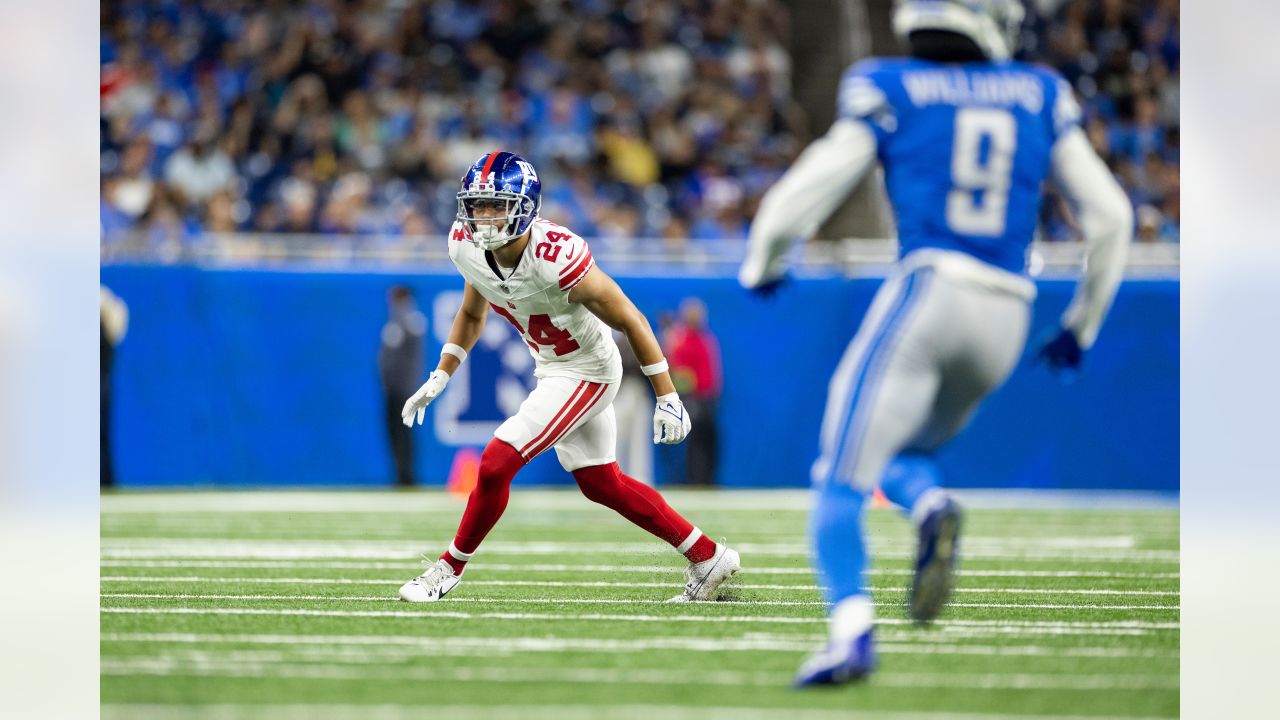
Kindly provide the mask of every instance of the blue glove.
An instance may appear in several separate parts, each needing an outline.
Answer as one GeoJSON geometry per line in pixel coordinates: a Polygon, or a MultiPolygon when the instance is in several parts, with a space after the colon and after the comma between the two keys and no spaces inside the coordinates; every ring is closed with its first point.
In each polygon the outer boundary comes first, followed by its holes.
{"type": "Polygon", "coordinates": [[[757,297],[764,299],[772,298],[778,291],[789,279],[789,274],[785,273],[775,279],[766,282],[760,285],[750,288],[750,292],[757,297]]]}
{"type": "Polygon", "coordinates": [[[1046,362],[1054,373],[1079,370],[1084,353],[1074,332],[1069,329],[1064,328],[1043,344],[1037,355],[1037,359],[1046,362]]]}

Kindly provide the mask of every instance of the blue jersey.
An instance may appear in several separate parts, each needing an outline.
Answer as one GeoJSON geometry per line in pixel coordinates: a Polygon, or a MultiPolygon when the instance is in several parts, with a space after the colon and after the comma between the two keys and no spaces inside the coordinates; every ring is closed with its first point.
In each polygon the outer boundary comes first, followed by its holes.
{"type": "Polygon", "coordinates": [[[1067,83],[1053,70],[1014,62],[945,64],[914,59],[879,59],[860,62],[847,71],[840,86],[839,117],[865,121],[875,134],[878,158],[885,169],[886,187],[897,221],[901,256],[923,247],[961,251],[1000,268],[1020,273],[1025,270],[1026,252],[1035,231],[1043,183],[1049,171],[1051,151],[1059,136],[1080,123],[1080,112],[1067,83]]]}

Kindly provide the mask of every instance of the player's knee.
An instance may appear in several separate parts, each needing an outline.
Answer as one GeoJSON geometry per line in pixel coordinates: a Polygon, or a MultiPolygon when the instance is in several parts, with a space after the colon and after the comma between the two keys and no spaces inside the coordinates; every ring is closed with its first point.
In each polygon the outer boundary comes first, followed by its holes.
{"type": "Polygon", "coordinates": [[[575,479],[583,495],[589,500],[599,503],[603,503],[614,495],[614,491],[620,479],[620,472],[616,463],[580,468],[572,472],[575,479]]]}
{"type": "Polygon", "coordinates": [[[481,457],[477,482],[478,486],[486,490],[500,488],[509,485],[513,477],[524,464],[524,459],[510,444],[495,438],[486,447],[481,457]]]}

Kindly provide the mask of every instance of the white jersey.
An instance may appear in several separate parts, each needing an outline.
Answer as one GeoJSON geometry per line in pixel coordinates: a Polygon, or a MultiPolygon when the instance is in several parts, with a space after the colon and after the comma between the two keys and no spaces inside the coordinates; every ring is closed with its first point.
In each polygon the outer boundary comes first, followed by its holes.
{"type": "Polygon", "coordinates": [[[569,377],[601,383],[616,383],[622,378],[621,359],[609,327],[582,305],[569,302],[568,295],[595,264],[585,240],[568,230],[539,217],[531,226],[531,237],[516,267],[510,273],[498,267],[492,256],[472,243],[462,222],[455,222],[450,232],[449,257],[468,283],[487,300],[494,311],[512,325],[528,346],[536,362],[535,377],[569,377]]]}

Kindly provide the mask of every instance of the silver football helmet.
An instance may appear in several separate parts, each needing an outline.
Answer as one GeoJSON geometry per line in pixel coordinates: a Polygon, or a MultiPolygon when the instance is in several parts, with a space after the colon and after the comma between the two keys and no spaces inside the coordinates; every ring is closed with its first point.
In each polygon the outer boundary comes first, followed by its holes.
{"type": "Polygon", "coordinates": [[[895,0],[892,22],[893,30],[899,41],[905,43],[912,32],[923,30],[937,30],[954,32],[973,40],[989,59],[995,61],[1010,59],[1017,48],[1019,35],[1025,12],[1020,0],[895,0]]]}

